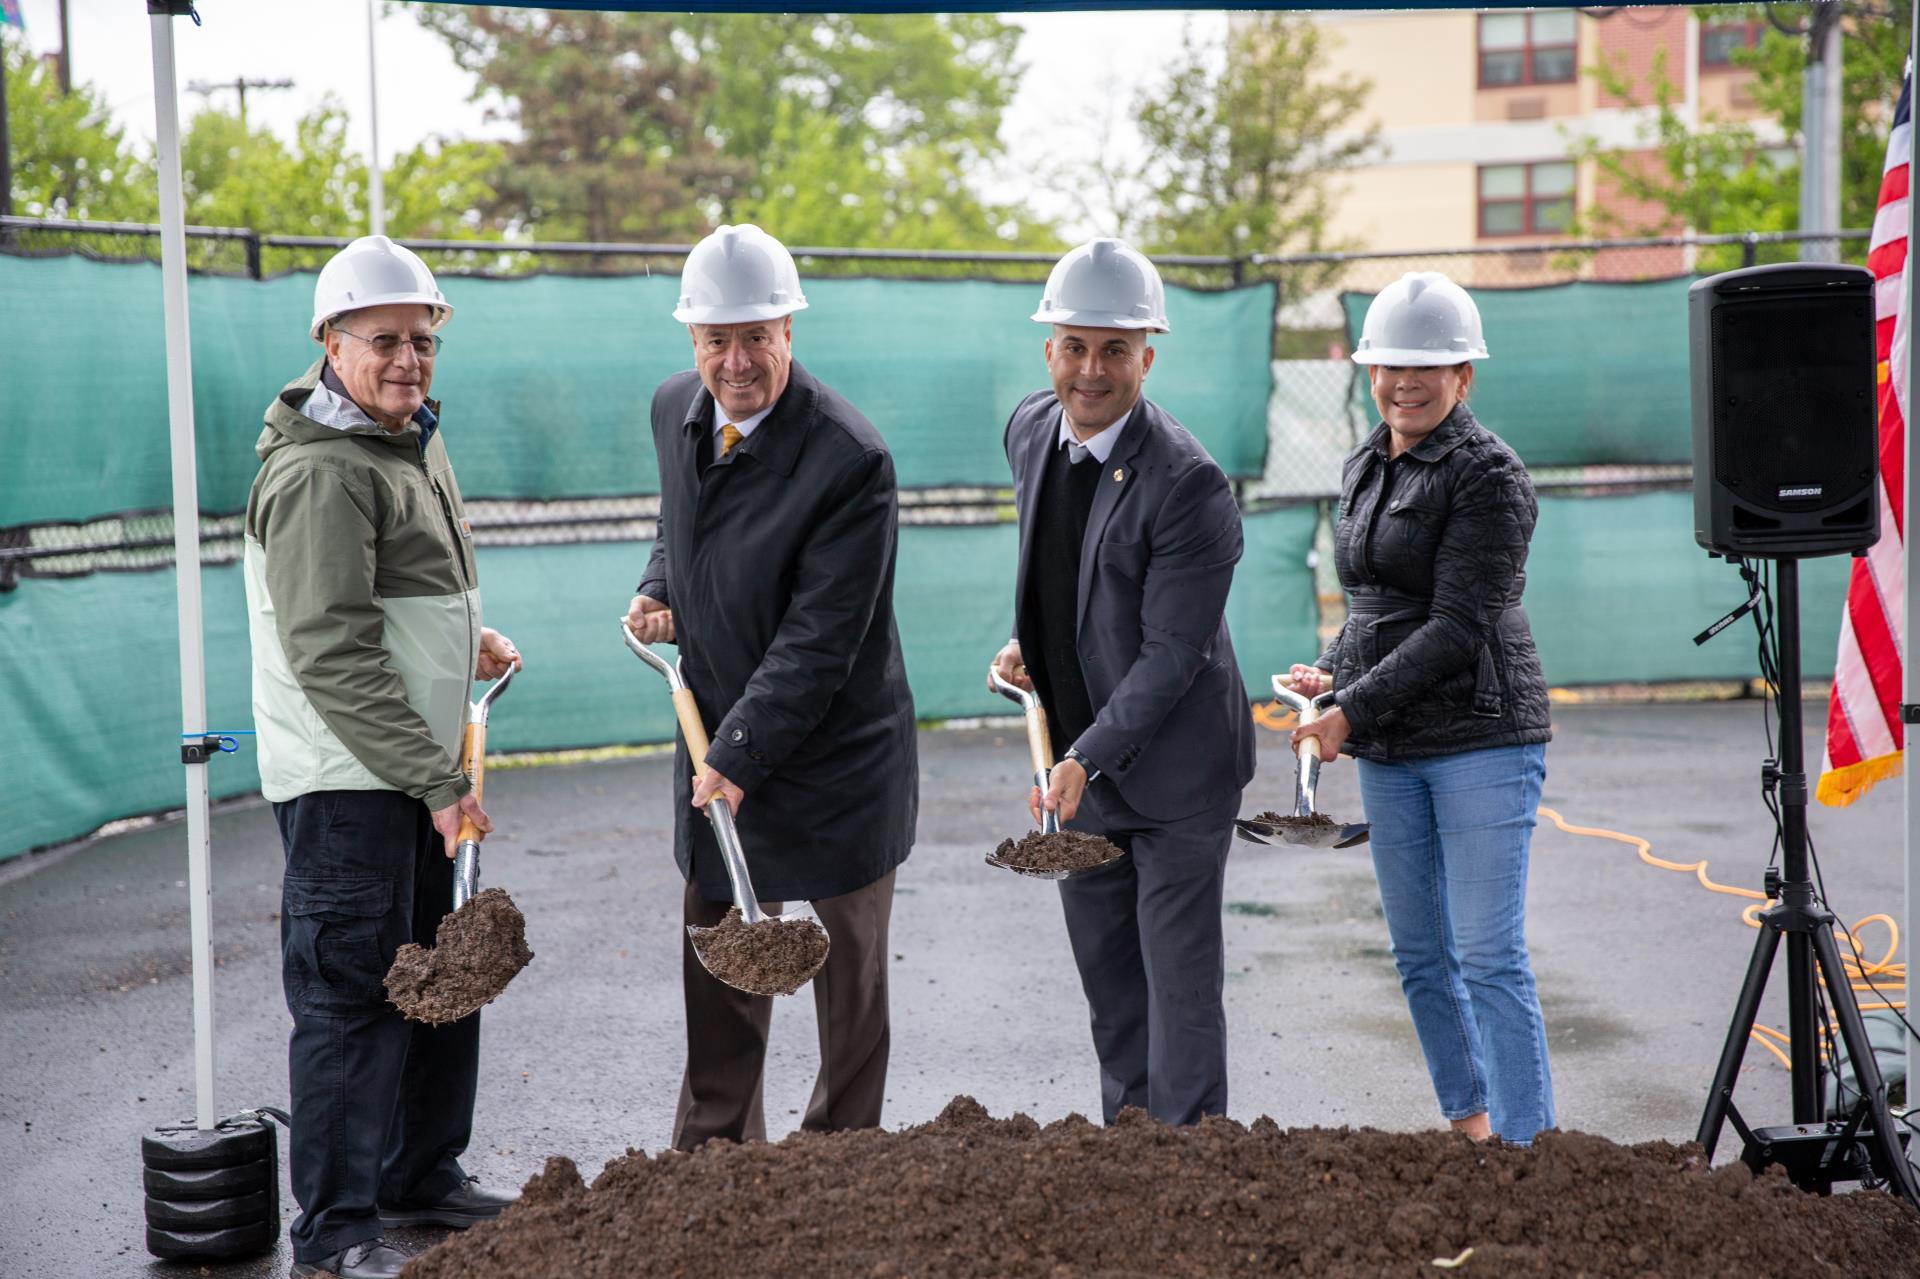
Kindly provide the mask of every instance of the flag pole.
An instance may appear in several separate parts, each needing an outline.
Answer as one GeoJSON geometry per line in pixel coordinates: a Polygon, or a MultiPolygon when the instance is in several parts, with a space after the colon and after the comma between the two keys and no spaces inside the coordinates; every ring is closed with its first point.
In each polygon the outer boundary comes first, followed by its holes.
{"type": "MultiPolygon", "coordinates": [[[[1915,767],[1905,756],[1911,753],[1908,708],[1920,703],[1920,684],[1913,659],[1914,638],[1920,622],[1920,592],[1915,589],[1912,516],[1916,474],[1920,474],[1920,426],[1910,420],[1913,410],[1911,381],[1920,331],[1920,310],[1916,310],[1917,283],[1920,279],[1920,262],[1916,262],[1916,246],[1920,246],[1920,202],[1910,190],[1914,175],[1920,175],[1920,111],[1916,111],[1913,58],[1920,45],[1920,4],[1911,5],[1908,75],[1909,110],[1907,242],[1902,281],[1903,314],[1907,321],[1904,369],[1889,371],[1896,378],[1904,371],[1907,384],[1902,398],[1904,471],[1901,522],[1903,607],[1901,678],[1903,778],[1904,930],[1909,956],[1920,931],[1920,804],[1916,803],[1915,767]]],[[[1911,1107],[1916,1077],[1920,1079],[1920,1041],[1910,1029],[1906,1034],[1907,1104],[1911,1107]]],[[[1908,975],[1908,1009],[1915,1007],[1910,995],[1918,975],[1908,975]]]]}

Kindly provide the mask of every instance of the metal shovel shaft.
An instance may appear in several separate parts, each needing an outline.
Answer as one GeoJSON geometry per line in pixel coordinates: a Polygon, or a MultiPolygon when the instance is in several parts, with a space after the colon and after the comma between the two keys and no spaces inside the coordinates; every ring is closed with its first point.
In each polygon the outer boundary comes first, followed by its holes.
{"type": "Polygon", "coordinates": [[[456,912],[477,894],[479,886],[478,841],[466,840],[459,843],[455,859],[453,895],[453,907],[456,912]]]}
{"type": "MultiPolygon", "coordinates": [[[[468,723],[463,734],[462,769],[472,783],[472,794],[477,804],[482,801],[487,727],[491,706],[511,683],[517,668],[509,664],[505,672],[491,683],[481,697],[470,703],[468,723]]],[[[458,911],[479,891],[479,831],[471,818],[463,813],[456,837],[457,842],[452,906],[458,911]]]]}
{"type": "MultiPolygon", "coordinates": [[[[622,634],[626,647],[667,680],[681,730],[697,775],[705,769],[704,759],[710,744],[704,723],[693,694],[686,686],[676,664],[669,663],[638,638],[622,620],[622,634]]],[[[745,922],[751,924],[764,921],[767,917],[760,907],[753,890],[746,860],[737,833],[730,804],[717,795],[708,802],[705,811],[714,831],[735,904],[745,922]]]]}
{"type": "MultiPolygon", "coordinates": [[[[1045,711],[1036,695],[1002,678],[990,664],[988,674],[990,685],[1001,694],[1021,706],[1025,719],[1034,783],[1044,797],[1050,789],[1050,778],[1053,754],[1045,711]]],[[[1046,809],[1043,803],[1041,830],[1043,835],[1060,833],[1058,811],[1046,809]]]]}

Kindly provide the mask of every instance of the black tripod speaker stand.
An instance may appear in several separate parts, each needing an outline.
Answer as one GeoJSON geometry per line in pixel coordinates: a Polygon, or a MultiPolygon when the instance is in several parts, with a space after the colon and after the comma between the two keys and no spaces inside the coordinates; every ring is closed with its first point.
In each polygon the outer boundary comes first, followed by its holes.
{"type": "Polygon", "coordinates": [[[1904,1133],[1895,1128],[1882,1077],[1837,946],[1832,912],[1818,900],[1809,872],[1806,818],[1808,792],[1803,760],[1798,565],[1791,557],[1778,560],[1779,713],[1781,729],[1778,766],[1769,761],[1763,776],[1769,790],[1777,789],[1783,852],[1781,870],[1767,872],[1767,895],[1777,903],[1758,917],[1761,925],[1697,1136],[1710,1159],[1724,1123],[1730,1119],[1745,1143],[1742,1157],[1755,1171],[1777,1162],[1801,1188],[1825,1193],[1838,1181],[1883,1181],[1920,1208],[1920,1186],[1904,1152],[1904,1133]],[[1733,1089],[1782,937],[1786,940],[1793,1125],[1750,1129],[1732,1103],[1733,1089]],[[1826,1116],[1817,1037],[1816,980],[1822,980],[1861,1094],[1849,1114],[1826,1116]]]}

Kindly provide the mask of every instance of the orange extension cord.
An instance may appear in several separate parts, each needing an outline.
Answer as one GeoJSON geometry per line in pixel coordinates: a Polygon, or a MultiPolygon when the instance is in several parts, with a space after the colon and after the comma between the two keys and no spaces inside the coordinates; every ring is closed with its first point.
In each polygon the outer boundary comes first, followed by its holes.
{"type": "MultiPolygon", "coordinates": [[[[1836,930],[1849,944],[1841,959],[1853,991],[1875,996],[1875,1001],[1859,1003],[1861,1011],[1880,1009],[1905,1010],[1905,1000],[1889,1001],[1883,997],[1889,986],[1905,991],[1905,963],[1893,961],[1900,943],[1897,923],[1889,914],[1877,913],[1858,920],[1850,931],[1836,923],[1836,930]],[[1886,950],[1877,961],[1866,962],[1854,934],[1873,924],[1884,924],[1889,934],[1886,950]]],[[[1565,833],[1623,843],[1635,848],[1641,860],[1654,868],[1691,875],[1708,891],[1750,900],[1740,915],[1746,926],[1759,929],[1758,914],[1772,903],[1762,892],[1718,883],[1707,875],[1707,860],[1683,864],[1653,856],[1649,840],[1621,832],[1569,824],[1558,811],[1542,805],[1537,812],[1565,833]]],[[[1253,716],[1257,725],[1272,731],[1288,731],[1298,722],[1295,713],[1276,701],[1254,705],[1253,716]]],[[[1751,1037],[1790,1070],[1789,1037],[1776,1029],[1755,1024],[1751,1037]]],[[[1820,1027],[1822,1059],[1832,1066],[1833,1057],[1825,1024],[1820,1027]]]]}
{"type": "MultiPolygon", "coordinates": [[[[1854,991],[1879,996],[1889,987],[1905,988],[1905,964],[1893,962],[1899,946],[1899,930],[1892,916],[1881,913],[1863,917],[1849,930],[1836,924],[1836,929],[1849,945],[1841,960],[1854,991]],[[1875,923],[1884,925],[1890,933],[1886,950],[1877,962],[1866,962],[1854,934],[1875,923]],[[1868,984],[1868,978],[1877,979],[1879,988],[1868,984]]],[[[1659,869],[1690,875],[1706,890],[1750,900],[1740,915],[1749,928],[1761,928],[1757,915],[1770,904],[1762,892],[1718,883],[1708,876],[1706,859],[1687,864],[1654,857],[1649,840],[1621,832],[1570,824],[1557,811],[1542,805],[1537,812],[1565,833],[1623,843],[1635,847],[1642,862],[1659,869]]],[[[1788,1036],[1770,1027],[1755,1025],[1751,1037],[1789,1069],[1788,1036]]],[[[1859,1009],[1905,1009],[1905,1000],[1862,1002],[1859,1009]]],[[[1833,1059],[1824,1025],[1822,1029],[1822,1058],[1830,1064],[1833,1059]]]]}

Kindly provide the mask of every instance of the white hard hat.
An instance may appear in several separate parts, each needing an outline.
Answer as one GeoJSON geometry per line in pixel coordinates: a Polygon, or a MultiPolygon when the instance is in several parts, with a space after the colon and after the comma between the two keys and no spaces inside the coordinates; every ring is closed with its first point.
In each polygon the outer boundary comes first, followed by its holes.
{"type": "Polygon", "coordinates": [[[454,311],[438,288],[430,270],[416,254],[381,234],[356,238],[326,263],[318,275],[310,336],[318,340],[327,322],[349,311],[392,304],[420,303],[433,308],[432,328],[438,330],[454,311]]]}
{"type": "Polygon", "coordinates": [[[1365,316],[1358,346],[1351,358],[1361,365],[1413,366],[1447,366],[1490,357],[1484,339],[1480,314],[1469,293],[1440,272],[1410,272],[1380,291],[1371,302],[1365,316]]]}
{"type": "Polygon", "coordinates": [[[1143,255],[1118,239],[1098,238],[1071,250],[1052,268],[1039,310],[1030,318],[1040,323],[1168,332],[1164,287],[1155,266],[1143,255]]]}
{"type": "Polygon", "coordinates": [[[797,268],[789,251],[776,239],[753,224],[722,225],[691,249],[682,271],[681,295],[672,319],[685,324],[730,324],[769,320],[787,316],[809,306],[801,290],[797,268]]]}

